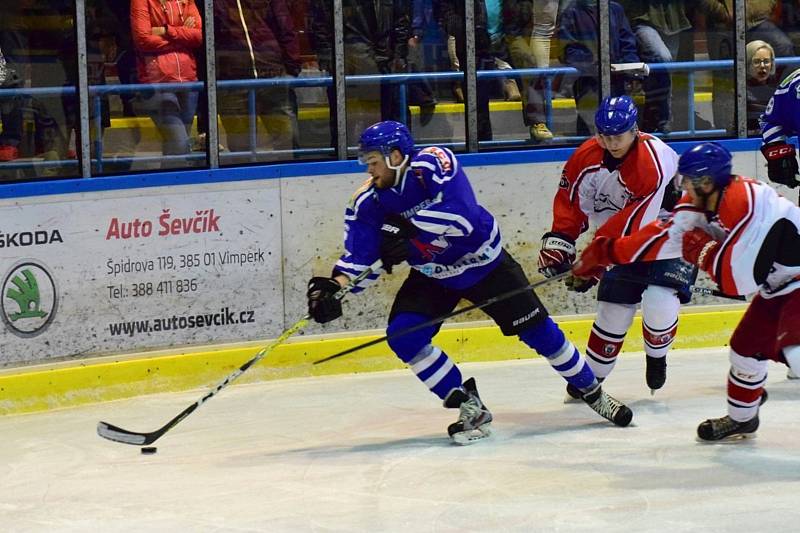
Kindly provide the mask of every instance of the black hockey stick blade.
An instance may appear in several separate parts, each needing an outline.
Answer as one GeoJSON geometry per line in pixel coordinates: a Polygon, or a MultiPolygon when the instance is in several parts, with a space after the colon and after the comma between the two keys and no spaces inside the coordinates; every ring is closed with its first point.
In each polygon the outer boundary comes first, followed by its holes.
{"type": "MultiPolygon", "coordinates": [[[[102,421],[98,422],[97,429],[98,435],[112,441],[139,446],[152,444],[164,434],[195,410],[202,402],[195,402],[161,428],[155,431],[148,433],[140,433],[124,429],[102,421]]],[[[204,401],[208,397],[204,397],[204,401]]]]}
{"type": "Polygon", "coordinates": [[[109,440],[134,445],[147,445],[153,443],[159,436],[159,431],[151,433],[142,433],[134,432],[100,421],[97,426],[97,431],[98,435],[109,440]]]}
{"type": "MultiPolygon", "coordinates": [[[[140,446],[151,444],[187,417],[201,405],[211,398],[290,337],[305,327],[312,317],[307,314],[286,330],[270,344],[261,349],[257,354],[228,376],[198,400],[189,406],[159,429],[148,433],[134,432],[102,421],[98,422],[97,429],[98,435],[111,441],[140,446]]],[[[333,297],[340,300],[357,286],[361,281],[382,267],[382,263],[379,259],[364,271],[339,290],[333,297]]]]}
{"type": "MultiPolygon", "coordinates": [[[[459,309],[396,333],[392,337],[392,339],[403,336],[412,332],[438,324],[450,318],[470,311],[488,306],[529,290],[533,290],[548,283],[559,280],[571,275],[570,270],[553,276],[501,294],[479,303],[475,304],[459,309]]],[[[385,335],[381,337],[350,348],[316,361],[312,364],[320,364],[386,341],[390,337],[385,335]]]]}

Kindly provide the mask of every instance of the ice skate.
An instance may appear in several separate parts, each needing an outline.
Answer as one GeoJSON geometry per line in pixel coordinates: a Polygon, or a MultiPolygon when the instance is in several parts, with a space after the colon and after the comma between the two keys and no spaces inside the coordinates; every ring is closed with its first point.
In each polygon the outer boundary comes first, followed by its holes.
{"type": "Polygon", "coordinates": [[[787,371],[786,378],[790,380],[796,380],[800,379],[800,375],[796,373],[790,368],[788,368],[787,371]]]}
{"type": "MultiPolygon", "coordinates": [[[[579,402],[583,400],[583,392],[577,387],[569,383],[567,383],[566,391],[567,395],[564,400],[564,403],[575,403],[579,402]]],[[[597,378],[598,383],[602,383],[605,378],[597,378]]]]}
{"type": "Polygon", "coordinates": [[[459,420],[449,425],[448,432],[454,443],[461,445],[468,445],[490,436],[491,432],[490,424],[492,420],[492,416],[489,410],[482,402],[478,394],[474,378],[471,378],[464,382],[463,387],[452,391],[445,400],[444,405],[448,408],[460,408],[459,420]]]}
{"type": "Polygon", "coordinates": [[[721,418],[709,419],[703,422],[698,426],[697,431],[698,438],[703,441],[727,441],[740,440],[755,437],[755,433],[759,426],[759,419],[757,415],[753,418],[744,422],[738,422],[727,416],[721,418]]]}
{"type": "Polygon", "coordinates": [[[655,391],[663,387],[666,380],[666,357],[657,358],[646,355],[646,382],[651,391],[651,396],[654,395],[655,391]]]}
{"type": "Polygon", "coordinates": [[[609,395],[599,386],[590,392],[583,395],[583,400],[596,412],[616,425],[622,427],[629,425],[632,420],[633,413],[628,407],[609,395]]]}
{"type": "Polygon", "coordinates": [[[573,385],[568,383],[566,387],[566,395],[564,399],[564,403],[574,403],[578,402],[582,400],[582,392],[578,388],[573,385]]]}

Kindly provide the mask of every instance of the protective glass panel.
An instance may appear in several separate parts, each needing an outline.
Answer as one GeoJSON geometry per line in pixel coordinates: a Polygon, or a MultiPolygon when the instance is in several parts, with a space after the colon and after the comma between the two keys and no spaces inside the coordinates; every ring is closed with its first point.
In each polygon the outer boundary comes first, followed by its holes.
{"type": "MultiPolygon", "coordinates": [[[[315,56],[316,28],[324,35],[332,35],[329,2],[276,0],[214,0],[217,89],[217,103],[220,120],[220,160],[223,165],[262,162],[286,161],[304,157],[318,158],[333,156],[328,108],[328,96],[324,87],[330,80],[325,80],[315,56]]],[[[324,44],[332,46],[332,39],[324,44]]]]}
{"type": "Polygon", "coordinates": [[[770,99],[780,81],[800,67],[800,12],[800,5],[795,1],[780,1],[773,0],[762,2],[746,1],[746,39],[747,132],[749,136],[761,136],[760,116],[766,109],[770,99]]]}
{"type": "Polygon", "coordinates": [[[74,177],[81,172],[75,149],[78,125],[77,84],[77,51],[74,27],[74,2],[63,0],[25,2],[4,2],[0,13],[0,122],[2,126],[0,137],[0,181],[45,178],[74,177]]]}
{"type": "Polygon", "coordinates": [[[207,104],[202,81],[205,70],[203,39],[203,2],[196,0],[165,0],[158,2],[135,0],[120,2],[113,0],[86,1],[87,54],[89,79],[89,115],[93,175],[139,171],[201,167],[206,165],[207,104]]]}
{"type": "MultiPolygon", "coordinates": [[[[682,0],[657,1],[621,0],[622,11],[612,17],[612,64],[620,63],[622,58],[614,58],[614,19],[627,21],[635,36],[637,60],[649,64],[648,75],[632,75],[622,67],[615,73],[612,65],[612,86],[614,91],[625,90],[634,96],[639,105],[640,129],[668,139],[736,135],[735,70],[734,64],[735,44],[732,2],[689,2],[682,0]]],[[[612,12],[616,11],[611,1],[612,12]]]]}

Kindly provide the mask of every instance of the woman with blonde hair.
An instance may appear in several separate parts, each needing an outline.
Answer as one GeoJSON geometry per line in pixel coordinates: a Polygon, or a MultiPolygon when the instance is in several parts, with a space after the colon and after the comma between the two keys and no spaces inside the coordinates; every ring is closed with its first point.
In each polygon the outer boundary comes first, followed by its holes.
{"type": "Polygon", "coordinates": [[[746,44],[747,78],[747,132],[759,134],[760,130],[759,121],[760,116],[764,112],[778,82],[776,75],[775,53],[773,47],[765,41],[755,40],[746,44]]]}

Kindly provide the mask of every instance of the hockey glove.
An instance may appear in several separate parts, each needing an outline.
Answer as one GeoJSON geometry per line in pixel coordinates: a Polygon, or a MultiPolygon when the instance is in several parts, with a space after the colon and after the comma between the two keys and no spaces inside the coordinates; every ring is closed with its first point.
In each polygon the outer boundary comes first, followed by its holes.
{"type": "Polygon", "coordinates": [[[382,240],[380,248],[381,260],[385,271],[390,274],[392,273],[392,267],[404,262],[408,259],[410,243],[409,239],[413,237],[415,233],[414,228],[410,223],[401,217],[397,216],[391,216],[386,219],[381,228],[381,234],[382,240]]]}
{"type": "Polygon", "coordinates": [[[714,240],[711,235],[699,228],[696,228],[683,234],[682,247],[682,253],[683,259],[693,265],[696,265],[703,270],[713,276],[712,272],[714,260],[719,250],[719,241],[714,240]]]}
{"type": "Polygon", "coordinates": [[[600,269],[595,271],[595,273],[589,277],[579,277],[572,275],[567,276],[564,281],[566,287],[568,291],[582,293],[586,292],[594,286],[600,281],[602,275],[605,271],[605,269],[600,269]]]}
{"type": "Polygon", "coordinates": [[[541,247],[538,260],[538,271],[548,278],[567,271],[571,268],[576,256],[575,242],[567,236],[563,234],[554,232],[548,232],[543,235],[541,247]]]}
{"type": "Polygon", "coordinates": [[[587,291],[599,282],[605,272],[607,266],[615,264],[613,257],[613,245],[614,241],[612,238],[600,236],[595,238],[583,252],[572,268],[572,275],[565,279],[565,285],[569,291],[582,293],[587,291]]]}
{"type": "Polygon", "coordinates": [[[782,142],[776,142],[762,146],[761,150],[767,161],[768,171],[768,177],[774,182],[793,188],[800,186],[800,173],[794,147],[792,145],[782,142]]]}
{"type": "Polygon", "coordinates": [[[317,323],[326,323],[336,319],[342,315],[342,305],[339,299],[334,298],[334,295],[341,289],[341,285],[333,278],[319,277],[312,277],[308,284],[308,290],[307,294],[308,302],[308,313],[317,323]]]}
{"type": "Polygon", "coordinates": [[[613,246],[614,240],[609,237],[600,236],[594,239],[581,254],[580,258],[575,262],[572,268],[572,273],[574,277],[584,278],[601,277],[607,266],[612,265],[616,263],[613,257],[613,246]]]}

